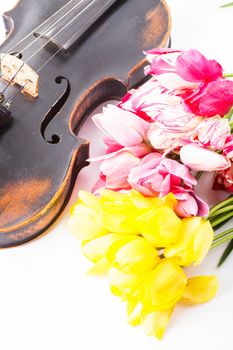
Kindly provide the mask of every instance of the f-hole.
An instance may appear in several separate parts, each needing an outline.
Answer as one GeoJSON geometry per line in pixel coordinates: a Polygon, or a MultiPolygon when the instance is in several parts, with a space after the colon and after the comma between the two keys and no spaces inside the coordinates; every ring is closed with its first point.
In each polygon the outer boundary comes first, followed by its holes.
{"type": "Polygon", "coordinates": [[[64,80],[67,82],[67,86],[65,91],[62,96],[58,99],[45,116],[41,124],[41,134],[44,140],[49,143],[54,144],[55,144],[59,143],[61,138],[59,135],[55,134],[51,135],[51,137],[45,137],[45,133],[47,128],[50,123],[59,112],[62,108],[66,102],[70,94],[70,84],[67,78],[61,76],[57,76],[55,80],[56,83],[59,84],[64,80]]]}

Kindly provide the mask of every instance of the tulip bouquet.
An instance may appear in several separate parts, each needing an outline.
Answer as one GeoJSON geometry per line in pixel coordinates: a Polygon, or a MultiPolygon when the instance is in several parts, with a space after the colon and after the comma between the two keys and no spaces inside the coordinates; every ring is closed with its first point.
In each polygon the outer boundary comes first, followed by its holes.
{"type": "MultiPolygon", "coordinates": [[[[227,193],[233,193],[233,137],[232,130],[233,82],[225,78],[221,65],[214,60],[209,60],[196,50],[153,49],[145,53],[149,64],[144,70],[149,80],[143,85],[124,96],[118,105],[107,105],[101,114],[93,116],[94,123],[105,133],[106,153],[90,160],[91,162],[100,161],[100,176],[93,188],[93,194],[81,190],[79,201],[73,206],[69,223],[71,231],[83,241],[82,248],[84,255],[95,264],[89,272],[96,274],[106,273],[109,278],[112,292],[122,298],[127,304],[129,322],[133,325],[142,324],[148,334],[162,337],[169,318],[178,302],[193,303],[201,303],[210,300],[217,292],[217,280],[215,276],[205,276],[187,277],[184,268],[187,266],[200,264],[211,247],[215,247],[233,237],[233,228],[215,235],[213,229],[218,228],[232,217],[233,195],[211,208],[196,192],[196,185],[203,172],[214,172],[213,190],[223,190],[227,193]]],[[[232,243],[225,252],[224,258],[228,255],[232,247],[232,243]]]]}

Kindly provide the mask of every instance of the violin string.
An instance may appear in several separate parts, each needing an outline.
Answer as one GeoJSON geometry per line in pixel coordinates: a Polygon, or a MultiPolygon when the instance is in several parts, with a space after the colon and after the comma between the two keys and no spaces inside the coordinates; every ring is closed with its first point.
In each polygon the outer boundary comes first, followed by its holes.
{"type": "Polygon", "coordinates": [[[92,0],[86,7],[75,16],[63,27],[55,34],[43,45],[34,53],[28,58],[26,59],[24,63],[26,63],[45,47],[48,43],[52,42],[55,37],[65,29],[76,19],[83,13],[92,5],[96,2],[96,0],[92,0]]]}
{"type": "MultiPolygon", "coordinates": [[[[38,73],[53,59],[63,48],[64,47],[60,47],[51,57],[36,70],[36,73],[38,73]]],[[[103,10],[101,9],[99,9],[99,11],[97,11],[96,15],[99,15],[97,14],[103,10]]],[[[92,3],[90,3],[90,5],[96,1],[97,0],[93,0],[95,1],[92,1],[92,3]]],[[[56,33],[56,35],[52,38],[50,39],[52,39],[60,32],[56,33]]]]}
{"type": "Polygon", "coordinates": [[[5,95],[4,94],[8,88],[14,80],[16,76],[17,76],[19,72],[22,68],[24,64],[24,61],[22,64],[18,69],[15,74],[11,77],[10,81],[8,81],[7,85],[5,87],[1,92],[1,94],[5,95]]]}
{"type": "Polygon", "coordinates": [[[51,16],[48,18],[42,23],[34,29],[28,34],[24,37],[18,42],[9,50],[8,51],[9,54],[19,45],[29,37],[35,32],[39,30],[41,26],[42,27],[43,26],[50,20],[60,12],[66,8],[70,3],[74,1],[75,0],[71,0],[67,3],[61,8],[51,16]]]}
{"type": "MultiPolygon", "coordinates": [[[[23,61],[22,65],[21,65],[8,83],[7,85],[1,93],[2,95],[7,90],[13,81],[25,64],[39,52],[50,42],[61,32],[68,26],[84,12],[97,0],[92,0],[87,6],[74,17],[62,28],[54,35],[43,45],[34,53],[28,58],[26,59],[28,60],[23,61]]],[[[54,55],[53,55],[40,67],[39,67],[38,71],[42,69],[46,64],[62,50],[62,47],[56,51],[54,55]]]]}
{"type": "MultiPolygon", "coordinates": [[[[85,0],[81,0],[69,10],[60,18],[57,20],[43,32],[30,43],[19,52],[19,54],[21,54],[27,49],[33,45],[35,43],[48,32],[58,23],[63,19],[71,12],[77,7],[81,5],[85,0]]],[[[38,31],[36,30],[32,31],[34,32],[38,31]]],[[[74,1],[72,0],[69,2],[74,1]]]]}
{"type": "Polygon", "coordinates": [[[5,106],[5,107],[10,108],[11,108],[12,104],[15,99],[22,91],[26,86],[28,83],[28,81],[26,81],[26,83],[12,96],[7,102],[5,106]]]}
{"type": "Polygon", "coordinates": [[[36,70],[36,73],[39,73],[43,67],[44,68],[58,53],[62,50],[62,47],[60,47],[49,59],[36,70]]]}

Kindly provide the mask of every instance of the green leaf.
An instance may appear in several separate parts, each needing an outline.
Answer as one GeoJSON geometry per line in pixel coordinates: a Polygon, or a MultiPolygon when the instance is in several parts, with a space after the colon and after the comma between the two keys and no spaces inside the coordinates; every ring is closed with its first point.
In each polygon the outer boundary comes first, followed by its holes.
{"type": "Polygon", "coordinates": [[[233,2],[229,3],[226,4],[221,6],[220,8],[224,8],[233,6],[233,2]]]}
{"type": "Polygon", "coordinates": [[[233,241],[232,239],[224,251],[222,256],[219,261],[218,265],[217,265],[218,267],[222,265],[224,261],[225,261],[232,251],[233,249],[233,241]]]}

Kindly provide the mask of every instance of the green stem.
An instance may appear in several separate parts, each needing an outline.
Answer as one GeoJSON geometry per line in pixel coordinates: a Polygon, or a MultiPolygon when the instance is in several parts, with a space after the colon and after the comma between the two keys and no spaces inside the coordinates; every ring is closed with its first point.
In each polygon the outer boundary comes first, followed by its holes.
{"type": "Polygon", "coordinates": [[[228,244],[221,257],[217,266],[220,267],[230,254],[232,252],[233,248],[233,240],[231,240],[228,244]]]}
{"type": "Polygon", "coordinates": [[[212,219],[220,214],[224,213],[228,211],[233,210],[233,205],[229,205],[231,206],[226,206],[222,208],[221,208],[215,212],[210,215],[209,216],[208,218],[212,220],[212,219]]]}
{"type": "Polygon", "coordinates": [[[223,76],[226,78],[228,78],[233,77],[233,73],[225,73],[223,76]]]}
{"type": "Polygon", "coordinates": [[[233,117],[233,109],[232,107],[230,111],[226,116],[225,114],[224,119],[228,119],[230,122],[232,115],[233,117]]]}
{"type": "Polygon", "coordinates": [[[213,242],[231,233],[232,231],[233,233],[233,228],[231,228],[227,230],[222,232],[217,235],[214,236],[213,242]]]}
{"type": "Polygon", "coordinates": [[[209,213],[209,217],[213,215],[212,214],[221,208],[229,204],[233,204],[233,196],[228,197],[227,199],[212,207],[209,213]]]}
{"type": "Polygon", "coordinates": [[[233,213],[231,212],[225,215],[219,217],[221,218],[218,218],[215,220],[211,222],[212,229],[213,228],[214,228],[220,224],[221,223],[225,221],[233,216],[233,213]]]}
{"type": "Polygon", "coordinates": [[[230,234],[225,236],[220,239],[213,242],[211,246],[211,249],[217,247],[226,242],[229,240],[231,240],[233,237],[233,232],[230,234]]]}
{"type": "Polygon", "coordinates": [[[233,6],[233,2],[229,3],[228,3],[221,6],[220,8],[224,8],[233,6]]]}

